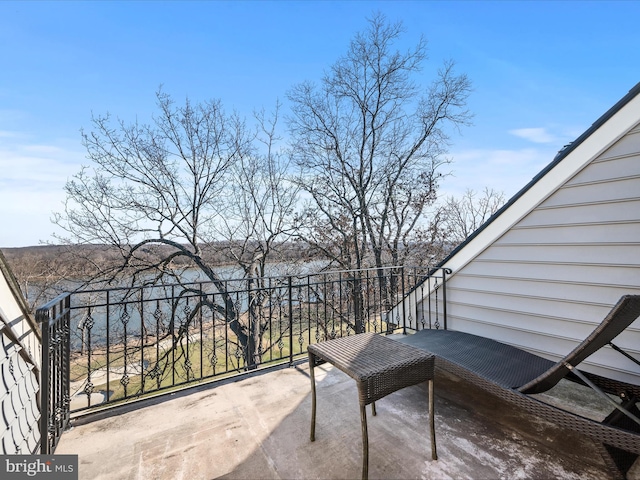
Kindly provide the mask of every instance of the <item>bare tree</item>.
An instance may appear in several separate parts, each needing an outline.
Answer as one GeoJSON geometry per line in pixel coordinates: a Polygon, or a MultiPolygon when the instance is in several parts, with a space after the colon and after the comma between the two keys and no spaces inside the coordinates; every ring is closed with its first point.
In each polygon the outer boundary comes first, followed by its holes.
{"type": "Polygon", "coordinates": [[[413,49],[401,53],[393,47],[403,31],[402,25],[388,23],[383,15],[379,14],[370,19],[368,29],[354,37],[345,55],[332,66],[317,86],[309,81],[296,85],[289,93],[293,113],[289,122],[295,161],[302,171],[300,185],[310,198],[299,220],[299,236],[342,268],[355,269],[402,264],[410,250],[406,247],[419,239],[419,228],[430,229],[429,222],[422,217],[436,199],[441,166],[447,163],[446,150],[449,143],[448,129],[468,124],[471,116],[465,106],[471,84],[465,75],[455,75],[453,62],[445,62],[429,87],[421,87],[414,80],[426,59],[426,42],[422,38],[413,49]]]}
{"type": "MultiPolygon", "coordinates": [[[[290,181],[289,163],[286,154],[278,149],[280,138],[276,133],[280,104],[268,119],[263,110],[254,114],[258,124],[257,140],[259,144],[259,151],[247,156],[243,156],[230,167],[230,174],[233,179],[233,189],[223,200],[224,215],[220,216],[214,227],[218,238],[223,240],[219,247],[221,252],[231,263],[240,267],[243,271],[248,293],[247,309],[249,330],[248,351],[254,353],[253,364],[257,366],[263,353],[263,337],[268,325],[268,317],[262,314],[264,305],[269,299],[269,290],[265,280],[267,276],[277,274],[282,267],[289,271],[293,262],[286,254],[287,241],[291,239],[294,214],[298,198],[298,187],[290,181]],[[273,269],[267,272],[268,265],[273,269]]],[[[266,348],[271,348],[280,339],[269,339],[266,348]]]]}
{"type": "Polygon", "coordinates": [[[224,213],[214,227],[217,237],[225,241],[222,252],[231,262],[240,266],[247,278],[259,278],[265,276],[267,263],[284,261],[285,257],[279,255],[278,247],[288,239],[292,232],[292,223],[297,201],[298,187],[290,181],[289,162],[286,155],[277,146],[281,139],[276,132],[279,110],[279,104],[273,115],[266,119],[264,110],[255,114],[259,129],[256,138],[261,147],[257,152],[242,157],[230,167],[230,173],[233,183],[232,190],[222,201],[224,213]]]}
{"type": "Polygon", "coordinates": [[[420,87],[413,80],[426,58],[426,43],[422,38],[413,49],[402,53],[393,47],[403,30],[401,24],[391,24],[380,14],[369,21],[369,29],[355,36],[345,56],[339,59],[325,75],[319,86],[307,81],[296,86],[288,93],[294,112],[289,120],[295,162],[302,168],[301,187],[311,196],[300,222],[300,236],[344,268],[379,267],[403,261],[405,249],[428,207],[435,202],[441,166],[447,162],[446,151],[449,141],[446,129],[467,124],[471,117],[465,106],[471,86],[466,75],[455,75],[452,62],[445,63],[429,88],[420,87]]]}
{"type": "Polygon", "coordinates": [[[123,260],[113,271],[99,273],[115,279],[125,273],[131,280],[139,280],[150,273],[175,276],[169,267],[176,258],[185,257],[199,267],[209,280],[217,280],[217,276],[202,260],[203,249],[213,239],[211,222],[219,213],[219,198],[225,187],[229,168],[240,158],[249,154],[251,137],[242,121],[235,115],[227,116],[217,100],[193,106],[188,100],[183,107],[177,107],[168,95],[160,91],[157,95],[157,104],[160,112],[151,125],[126,124],[119,119],[114,126],[109,115],[93,117],[93,132],[82,132],[83,141],[93,168],[85,167],[66,185],[67,201],[64,213],[55,216],[54,221],[66,230],[70,237],[58,239],[81,244],[107,244],[119,248],[123,260]],[[159,261],[152,261],[147,254],[152,245],[161,245],[170,251],[170,255],[162,255],[159,261]]]}
{"type": "Polygon", "coordinates": [[[493,190],[485,187],[481,194],[471,189],[467,189],[459,199],[452,196],[448,198],[443,208],[442,213],[444,218],[443,225],[448,241],[455,246],[462,242],[475,231],[503,206],[505,202],[504,193],[493,190]]]}
{"type": "Polygon", "coordinates": [[[181,323],[166,329],[165,336],[172,336],[171,346],[182,348],[187,356],[189,329],[205,308],[221,317],[232,332],[247,366],[254,365],[259,347],[258,335],[251,331],[251,322],[241,315],[241,299],[229,294],[229,285],[208,260],[218,254],[222,244],[228,245],[228,252],[250,277],[262,275],[270,251],[286,229],[284,221],[295,201],[293,193],[285,189],[286,194],[282,196],[277,176],[283,173],[274,152],[275,122],[270,124],[261,117],[267,153],[258,152],[257,133],[235,114],[226,114],[218,100],[194,104],[187,100],[183,106],[177,106],[168,94],[158,91],[157,96],[158,113],[149,124],[114,122],[108,115],[93,117],[93,131],[81,133],[92,166],[85,168],[66,184],[67,199],[65,211],[55,216],[55,220],[68,234],[62,243],[111,245],[119,254],[120,261],[106,265],[96,264],[93,278],[107,284],[138,286],[174,284],[182,285],[175,295],[170,318],[181,323]],[[217,290],[214,294],[200,290],[192,284],[193,280],[209,280],[217,290]],[[186,297],[196,298],[196,304],[179,304],[186,297]],[[248,245],[256,250],[247,254],[248,245]]]}

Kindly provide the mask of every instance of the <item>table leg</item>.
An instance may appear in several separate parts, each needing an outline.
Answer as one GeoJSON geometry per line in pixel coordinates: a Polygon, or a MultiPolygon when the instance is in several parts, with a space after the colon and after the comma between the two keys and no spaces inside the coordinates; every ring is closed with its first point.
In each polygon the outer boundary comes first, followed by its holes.
{"type": "Polygon", "coordinates": [[[312,401],[311,424],[310,435],[310,439],[312,442],[315,441],[315,434],[316,412],[316,390],[314,374],[315,360],[315,356],[309,351],[309,357],[310,377],[311,381],[312,401]]]}
{"type": "Polygon", "coordinates": [[[437,461],[436,440],[435,435],[434,412],[434,383],[433,379],[430,379],[428,384],[429,386],[429,418],[431,441],[432,459],[437,461]]]}
{"type": "Polygon", "coordinates": [[[376,410],[375,402],[372,402],[371,407],[372,411],[372,415],[375,416],[377,415],[376,410]]]}
{"type": "Polygon", "coordinates": [[[363,456],[362,476],[362,480],[368,480],[368,455],[369,451],[368,446],[368,436],[366,414],[366,406],[361,404],[360,409],[361,416],[362,434],[363,456]]]}

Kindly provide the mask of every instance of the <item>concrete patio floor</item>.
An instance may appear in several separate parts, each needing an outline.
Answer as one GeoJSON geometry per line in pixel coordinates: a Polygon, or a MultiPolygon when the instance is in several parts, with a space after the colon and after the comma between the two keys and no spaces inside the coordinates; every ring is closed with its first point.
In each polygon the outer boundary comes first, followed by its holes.
{"type": "MultiPolygon", "coordinates": [[[[75,426],[63,434],[55,454],[79,454],[79,479],[172,479],[355,479],[361,476],[361,433],[357,392],[354,381],[328,364],[316,368],[318,400],[316,442],[308,441],[311,403],[308,364],[298,366],[255,375],[240,380],[167,396],[153,404],[75,426]]],[[[369,478],[402,479],[537,479],[554,478],[583,480],[609,478],[602,459],[590,439],[560,429],[549,423],[531,416],[455,377],[437,369],[435,404],[437,446],[439,459],[431,462],[428,429],[426,384],[410,387],[390,395],[376,403],[378,416],[368,415],[370,457],[369,478]]],[[[632,471],[630,478],[640,478],[632,471]]]]}

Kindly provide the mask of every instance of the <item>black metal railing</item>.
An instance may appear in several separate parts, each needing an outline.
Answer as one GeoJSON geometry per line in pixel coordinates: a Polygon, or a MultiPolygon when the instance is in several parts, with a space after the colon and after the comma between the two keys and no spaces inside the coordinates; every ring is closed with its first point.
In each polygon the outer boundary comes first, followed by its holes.
{"type": "Polygon", "coordinates": [[[42,432],[47,431],[46,448],[53,450],[72,413],[173,389],[191,384],[280,364],[293,364],[297,359],[306,358],[306,345],[324,340],[368,331],[380,333],[404,332],[446,323],[445,295],[446,271],[414,267],[392,267],[381,269],[372,269],[289,276],[164,285],[87,290],[64,295],[37,310],[37,317],[43,326],[43,393],[42,432]]]}
{"type": "Polygon", "coordinates": [[[447,268],[441,268],[431,272],[420,282],[403,296],[403,302],[397,307],[402,309],[404,313],[403,317],[405,320],[405,330],[411,330],[416,331],[426,329],[448,329],[447,320],[447,276],[452,274],[452,270],[447,268]]]}
{"type": "Polygon", "coordinates": [[[70,304],[71,295],[66,293],[49,302],[46,306],[37,310],[36,319],[40,325],[42,334],[42,346],[40,392],[40,436],[41,446],[40,450],[42,454],[49,454],[54,452],[62,433],[68,425],[70,418],[70,324],[71,313],[70,304]]]}

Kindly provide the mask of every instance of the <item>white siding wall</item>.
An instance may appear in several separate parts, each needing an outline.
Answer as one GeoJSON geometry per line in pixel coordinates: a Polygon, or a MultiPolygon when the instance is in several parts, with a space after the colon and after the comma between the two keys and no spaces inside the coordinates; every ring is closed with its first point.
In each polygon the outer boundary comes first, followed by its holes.
{"type": "Polygon", "coordinates": [[[16,297],[15,284],[12,279],[5,276],[6,268],[3,264],[0,270],[0,407],[1,419],[4,428],[0,432],[0,454],[20,454],[39,453],[40,436],[38,423],[40,414],[38,400],[39,388],[40,346],[40,337],[33,321],[25,312],[24,302],[16,297]],[[13,290],[9,283],[13,282],[13,290]]]}
{"type": "MultiPolygon", "coordinates": [[[[35,326],[34,320],[25,312],[26,306],[25,302],[21,302],[15,297],[19,294],[19,287],[13,282],[11,278],[7,279],[0,268],[0,309],[4,312],[5,318],[8,323],[9,327],[16,336],[39,369],[41,360],[40,333],[35,326]],[[13,290],[10,286],[11,282],[13,285],[13,290]]],[[[0,257],[0,262],[4,260],[0,257]]]]}
{"type": "MultiPolygon", "coordinates": [[[[623,294],[640,294],[640,127],[636,125],[613,144],[584,164],[557,189],[491,241],[471,259],[457,268],[455,255],[448,264],[454,271],[447,284],[448,328],[476,334],[519,346],[554,360],[561,358],[590,333],[623,294]]],[[[640,384],[640,368],[608,347],[589,358],[582,366],[587,371],[640,384]]],[[[614,342],[640,359],[640,320],[614,342]]],[[[554,169],[545,176],[554,175],[554,169]]],[[[523,207],[514,204],[516,210],[523,207]]]]}

